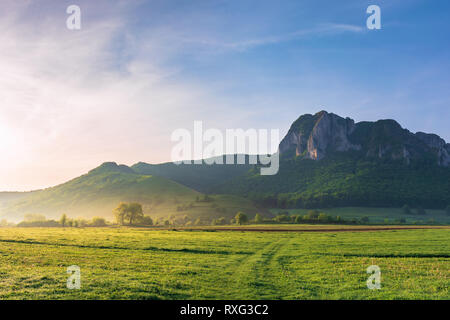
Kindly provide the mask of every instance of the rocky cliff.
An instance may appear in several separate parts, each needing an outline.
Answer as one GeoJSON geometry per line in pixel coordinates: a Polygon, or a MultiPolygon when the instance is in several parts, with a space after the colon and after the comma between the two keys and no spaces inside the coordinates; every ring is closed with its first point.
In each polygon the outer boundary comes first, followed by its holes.
{"type": "Polygon", "coordinates": [[[335,114],[321,111],[313,115],[309,114],[303,115],[294,122],[286,136],[281,142],[279,148],[281,155],[285,157],[298,156],[309,159],[319,160],[334,152],[358,151],[366,157],[384,159],[403,160],[407,165],[413,160],[433,162],[441,166],[450,166],[450,145],[437,135],[419,132],[415,134],[403,128],[395,120],[381,120],[374,122],[363,122],[355,123],[351,118],[343,118],[335,114]]]}

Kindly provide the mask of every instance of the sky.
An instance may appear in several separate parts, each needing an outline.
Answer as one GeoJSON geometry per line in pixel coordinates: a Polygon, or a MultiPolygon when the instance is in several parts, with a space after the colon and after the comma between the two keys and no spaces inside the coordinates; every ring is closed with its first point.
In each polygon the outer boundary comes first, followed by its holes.
{"type": "Polygon", "coordinates": [[[300,115],[325,110],[360,121],[392,118],[411,131],[435,133],[450,142],[450,1],[424,0],[268,1],[160,0],[156,1],[126,0],[38,0],[2,0],[0,4],[0,174],[0,191],[24,191],[53,186],[83,174],[107,160],[130,165],[140,161],[155,163],[170,161],[172,146],[171,133],[178,128],[193,129],[194,120],[201,120],[206,128],[280,129],[280,139],[300,115]],[[367,7],[374,4],[381,8],[381,30],[370,30],[366,28],[367,7]],[[66,8],[73,3],[81,8],[81,30],[68,30],[66,8]]]}

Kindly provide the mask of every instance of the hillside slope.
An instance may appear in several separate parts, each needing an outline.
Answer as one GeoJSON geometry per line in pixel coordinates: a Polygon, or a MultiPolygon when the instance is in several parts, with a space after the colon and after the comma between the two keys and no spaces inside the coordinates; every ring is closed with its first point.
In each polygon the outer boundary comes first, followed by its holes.
{"type": "Polygon", "coordinates": [[[90,171],[89,173],[57,186],[43,190],[32,192],[16,201],[9,201],[2,209],[2,217],[13,219],[28,213],[36,213],[43,214],[50,218],[60,216],[63,212],[73,217],[80,216],[86,217],[99,216],[112,217],[112,211],[120,201],[136,201],[142,203],[146,212],[157,212],[159,208],[168,203],[172,203],[192,201],[199,193],[189,188],[164,178],[154,176],[137,174],[131,168],[113,163],[104,163],[99,167],[90,171]]]}
{"type": "Polygon", "coordinates": [[[21,220],[24,214],[31,213],[43,214],[48,218],[59,218],[64,212],[72,217],[85,217],[102,216],[111,220],[113,216],[113,209],[122,201],[129,202],[134,201],[143,204],[144,214],[154,217],[187,216],[192,219],[200,218],[207,220],[220,217],[232,218],[241,209],[250,214],[255,214],[257,210],[251,201],[237,196],[229,195],[219,195],[213,196],[204,201],[204,195],[192,189],[163,177],[138,174],[132,168],[111,162],[107,162],[89,172],[89,173],[57,186],[20,195],[9,195],[10,201],[0,199],[0,217],[15,221],[21,220]]]}
{"type": "MultiPolygon", "coordinates": [[[[214,164],[210,165],[204,164],[181,164],[177,165],[173,163],[149,164],[143,162],[139,162],[131,167],[136,172],[142,174],[147,174],[164,177],[180,183],[201,192],[208,192],[234,178],[242,175],[252,168],[254,166],[248,164],[240,165],[226,165],[214,164]]],[[[225,163],[225,157],[222,157],[222,162],[225,163]]]]}

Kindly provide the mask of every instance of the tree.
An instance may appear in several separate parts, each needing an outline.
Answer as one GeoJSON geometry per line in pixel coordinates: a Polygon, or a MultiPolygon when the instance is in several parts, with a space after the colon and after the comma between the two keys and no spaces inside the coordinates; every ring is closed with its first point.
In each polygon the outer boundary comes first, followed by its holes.
{"type": "Polygon", "coordinates": [[[404,214],[408,215],[412,214],[411,208],[407,205],[405,204],[402,208],[403,215],[404,214]]]}
{"type": "Polygon", "coordinates": [[[242,212],[238,212],[235,217],[236,223],[240,225],[241,225],[248,222],[248,218],[247,215],[246,215],[242,212]]]}
{"type": "Polygon", "coordinates": [[[258,213],[257,212],[254,218],[255,223],[259,223],[258,224],[263,222],[263,220],[262,216],[258,213]]]}
{"type": "Polygon", "coordinates": [[[67,222],[67,215],[65,214],[63,214],[60,219],[60,221],[59,221],[62,226],[62,227],[66,227],[65,226],[67,222]]]}
{"type": "Polygon", "coordinates": [[[324,222],[328,222],[329,218],[329,216],[328,215],[324,213],[320,213],[318,217],[318,220],[323,223],[324,222]]]}
{"type": "Polygon", "coordinates": [[[450,205],[448,205],[445,210],[446,210],[446,213],[449,217],[450,215],[450,205]]]}
{"type": "Polygon", "coordinates": [[[134,220],[135,221],[136,221],[143,218],[143,212],[142,205],[138,203],[130,203],[129,205],[128,203],[128,208],[126,216],[126,218],[128,218],[130,226],[131,225],[132,225],[134,220]]]}
{"type": "Polygon", "coordinates": [[[319,216],[319,211],[317,210],[309,210],[307,214],[309,219],[314,220],[318,218],[319,216]]]}
{"type": "Polygon", "coordinates": [[[141,204],[137,203],[129,203],[121,202],[118,207],[114,210],[114,213],[116,220],[117,223],[123,225],[125,220],[128,220],[130,226],[131,225],[135,222],[142,220],[144,217],[142,206],[141,204]]]}
{"type": "Polygon", "coordinates": [[[142,219],[141,223],[143,224],[141,225],[151,226],[153,225],[153,221],[151,217],[149,216],[144,216],[142,219]]]}
{"type": "Polygon", "coordinates": [[[365,224],[369,223],[369,217],[365,216],[361,218],[361,222],[365,224]]]}
{"type": "Polygon", "coordinates": [[[128,209],[128,204],[124,202],[120,202],[118,206],[114,211],[114,213],[116,220],[117,224],[124,225],[124,220],[126,216],[128,209]]]}

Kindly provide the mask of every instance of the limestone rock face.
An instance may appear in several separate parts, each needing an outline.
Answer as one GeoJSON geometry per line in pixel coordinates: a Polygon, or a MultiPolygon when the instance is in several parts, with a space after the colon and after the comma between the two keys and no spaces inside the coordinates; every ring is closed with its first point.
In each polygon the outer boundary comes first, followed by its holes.
{"type": "Polygon", "coordinates": [[[282,156],[298,156],[308,159],[319,160],[334,152],[361,151],[365,157],[382,159],[403,160],[405,164],[410,164],[411,160],[421,160],[434,159],[439,166],[450,166],[450,145],[437,135],[419,132],[415,134],[403,128],[395,120],[381,120],[374,122],[363,122],[355,123],[351,118],[343,118],[335,114],[321,111],[313,115],[306,114],[298,118],[292,125],[289,131],[279,145],[279,151],[282,156]]]}
{"type": "Polygon", "coordinates": [[[429,134],[421,132],[416,132],[415,136],[425,143],[430,149],[437,153],[438,164],[444,166],[450,166],[450,144],[446,143],[444,139],[435,134],[429,134]]]}
{"type": "Polygon", "coordinates": [[[318,160],[326,156],[327,151],[337,151],[360,150],[362,146],[351,143],[348,138],[355,128],[355,124],[353,120],[349,118],[345,119],[331,113],[322,112],[308,139],[307,148],[307,154],[310,159],[318,160]]]}

